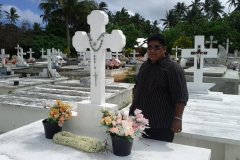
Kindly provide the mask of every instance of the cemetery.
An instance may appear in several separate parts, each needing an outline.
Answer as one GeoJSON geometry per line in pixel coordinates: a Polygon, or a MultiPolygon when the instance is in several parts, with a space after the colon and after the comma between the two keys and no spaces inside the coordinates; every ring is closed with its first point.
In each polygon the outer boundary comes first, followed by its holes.
{"type": "MultiPolygon", "coordinates": [[[[170,53],[171,60],[183,67],[186,80],[189,99],[185,107],[182,119],[182,131],[175,133],[173,143],[137,137],[130,140],[131,146],[129,155],[119,156],[114,152],[113,131],[109,132],[102,125],[102,121],[113,123],[114,116],[103,117],[103,111],[111,111],[111,113],[120,113],[123,117],[129,115],[129,110],[133,100],[134,87],[139,70],[145,61],[150,60],[146,40],[149,35],[144,32],[135,37],[135,32],[126,27],[115,25],[112,16],[97,8],[86,14],[84,25],[78,29],[80,25],[74,25],[67,24],[68,28],[64,43],[58,36],[59,41],[51,39],[55,42],[36,47],[35,43],[25,44],[17,37],[10,49],[5,43],[0,43],[1,52],[0,77],[0,160],[25,160],[30,159],[35,160],[50,159],[68,160],[87,159],[91,160],[96,159],[157,160],[240,160],[240,154],[240,56],[238,38],[237,40],[225,33],[224,39],[213,31],[197,32],[183,40],[176,39],[176,34],[183,34],[177,31],[172,33],[171,28],[161,30],[151,26],[154,31],[148,33],[163,33],[167,38],[167,43],[166,51],[170,53]],[[50,121],[49,117],[55,114],[51,109],[59,103],[62,112],[67,116],[63,106],[58,101],[65,103],[71,108],[69,120],[60,119],[54,123],[62,129],[52,137],[48,138],[44,121],[50,121]],[[102,151],[97,150],[94,142],[98,142],[102,146],[102,151]],[[62,142],[56,143],[59,137],[61,132],[62,142]],[[88,152],[90,145],[93,150],[88,152]],[[59,126],[60,121],[65,123],[59,126]],[[129,35],[128,30],[134,34],[129,35]],[[166,36],[172,35],[172,39],[168,37],[166,36]],[[82,150],[83,146],[87,150],[82,150]],[[3,46],[7,46],[5,50],[3,46]]],[[[122,131],[125,136],[117,136],[129,141],[126,131],[122,131]]],[[[112,15],[117,19],[117,14],[122,14],[123,10],[112,15]]],[[[123,144],[119,139],[118,143],[127,148],[127,143],[123,144]]],[[[134,20],[129,15],[128,19],[134,20]]],[[[121,125],[129,125],[122,122],[121,125]]],[[[131,126],[135,123],[130,121],[131,126]]],[[[61,32],[59,29],[54,32],[61,32]]],[[[125,19],[125,23],[130,22],[125,19]]],[[[119,153],[122,148],[118,148],[119,153]]]]}

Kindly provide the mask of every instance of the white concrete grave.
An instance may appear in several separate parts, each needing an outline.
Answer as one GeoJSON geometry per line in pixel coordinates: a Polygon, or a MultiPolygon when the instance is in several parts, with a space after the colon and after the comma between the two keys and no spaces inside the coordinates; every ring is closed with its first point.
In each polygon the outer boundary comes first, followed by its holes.
{"type": "Polygon", "coordinates": [[[129,156],[122,157],[114,156],[111,152],[89,153],[81,151],[71,147],[56,144],[51,140],[44,138],[43,128],[41,120],[1,135],[0,136],[0,159],[3,160],[137,160],[135,159],[142,160],[210,160],[211,154],[211,150],[207,149],[189,146],[146,139],[134,140],[132,152],[129,156]]]}
{"type": "Polygon", "coordinates": [[[6,63],[4,62],[6,62],[6,58],[9,58],[9,55],[7,54],[5,54],[5,49],[1,49],[1,55],[0,55],[2,62],[1,62],[3,67],[4,67],[6,63]]]}
{"type": "Polygon", "coordinates": [[[126,39],[121,30],[113,30],[111,34],[105,33],[105,26],[108,22],[108,17],[106,13],[98,10],[94,10],[87,18],[87,22],[90,26],[90,33],[88,34],[83,31],[77,31],[73,37],[72,43],[77,52],[85,52],[89,47],[91,54],[90,72],[91,82],[91,87],[90,101],[88,100],[80,102],[77,111],[77,117],[72,119],[65,125],[67,129],[75,133],[100,138],[106,137],[105,133],[104,128],[100,127],[99,121],[101,117],[101,108],[108,108],[112,110],[117,110],[117,105],[113,104],[105,103],[105,56],[107,47],[114,52],[120,52],[126,43],[126,39]]]}
{"type": "Polygon", "coordinates": [[[134,51],[131,53],[129,53],[133,55],[133,57],[132,62],[135,63],[136,63],[136,55],[140,54],[139,53],[135,51],[135,48],[134,51]]]}
{"type": "Polygon", "coordinates": [[[179,60],[178,55],[178,51],[181,51],[181,48],[177,48],[179,47],[177,45],[176,47],[171,49],[174,51],[175,51],[175,59],[176,61],[179,60]]]}
{"type": "Polygon", "coordinates": [[[194,73],[193,82],[188,82],[188,89],[190,93],[202,93],[207,94],[209,89],[215,85],[214,83],[203,83],[203,66],[204,58],[216,58],[217,56],[217,49],[206,49],[204,46],[204,36],[195,36],[195,42],[194,49],[182,49],[182,52],[181,57],[186,58],[194,58],[194,73]]]}
{"type": "Polygon", "coordinates": [[[210,38],[210,40],[205,42],[207,43],[205,44],[210,44],[210,47],[208,48],[213,48],[213,44],[217,44],[218,41],[217,40],[213,41],[214,36],[211,35],[210,38]]]}

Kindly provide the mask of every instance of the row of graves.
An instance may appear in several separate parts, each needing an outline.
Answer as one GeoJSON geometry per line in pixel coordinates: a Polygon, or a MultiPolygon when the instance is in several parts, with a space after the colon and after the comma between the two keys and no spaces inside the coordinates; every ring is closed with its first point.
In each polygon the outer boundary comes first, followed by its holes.
{"type": "MultiPolygon", "coordinates": [[[[33,159],[73,159],[120,159],[111,153],[88,153],[65,146],[55,144],[50,140],[46,139],[43,132],[42,119],[47,117],[48,108],[42,107],[45,102],[52,102],[58,98],[75,106],[74,114],[73,118],[63,125],[63,129],[75,134],[93,137],[105,140],[107,135],[105,133],[104,128],[99,127],[99,121],[101,118],[101,109],[107,108],[113,111],[119,110],[131,102],[131,91],[134,84],[116,83],[105,79],[105,70],[106,48],[110,48],[114,52],[119,53],[125,45],[126,39],[122,32],[118,30],[113,30],[111,34],[105,33],[105,26],[108,22],[108,17],[103,11],[93,11],[88,17],[88,23],[90,26],[90,34],[80,31],[75,33],[73,40],[73,45],[77,52],[86,52],[87,48],[90,48],[90,79],[84,79],[80,82],[76,80],[66,81],[56,81],[35,86],[15,90],[13,94],[4,94],[0,96],[0,115],[1,119],[0,126],[1,132],[7,132],[0,135],[0,159],[16,159],[20,160],[33,159]]],[[[188,82],[188,86],[190,97],[183,116],[183,128],[182,133],[176,135],[174,143],[170,143],[145,139],[134,139],[133,147],[131,155],[120,158],[123,159],[142,159],[146,160],[150,159],[169,160],[233,160],[240,159],[240,120],[239,116],[240,112],[240,96],[211,91],[209,90],[215,84],[204,82],[204,57],[217,57],[217,49],[206,49],[204,45],[204,36],[195,36],[195,44],[193,49],[182,49],[182,57],[190,57],[194,58],[193,74],[193,82],[188,82]]],[[[129,108],[125,107],[123,110],[127,112],[129,108]]],[[[5,80],[3,83],[9,82],[5,80]]]]}
{"type": "MultiPolygon", "coordinates": [[[[46,84],[18,90],[11,94],[1,96],[0,115],[3,120],[0,123],[1,129],[9,125],[13,128],[18,128],[17,123],[22,123],[23,127],[4,133],[0,135],[0,159],[16,159],[20,160],[31,159],[47,159],[45,160],[56,159],[120,159],[112,154],[104,152],[100,153],[88,153],[65,146],[57,145],[50,140],[45,138],[41,119],[46,118],[48,108],[41,108],[43,100],[53,101],[59,99],[70,103],[76,107],[74,116],[63,125],[63,130],[69,131],[75,134],[88,136],[98,138],[102,140],[106,139],[107,135],[102,127],[99,127],[99,121],[101,118],[101,108],[107,108],[113,111],[119,110],[125,104],[129,96],[131,101],[132,90],[133,84],[115,83],[106,84],[105,73],[105,49],[109,48],[114,52],[121,52],[126,42],[126,38],[120,30],[113,30],[111,34],[105,33],[105,26],[108,22],[108,17],[104,12],[96,10],[92,12],[88,17],[88,23],[90,26],[90,32],[91,38],[84,32],[76,32],[73,38],[73,45],[77,52],[83,52],[90,48],[92,59],[90,62],[90,75],[89,86],[83,85],[76,80],[69,81],[57,82],[53,84],[46,84]],[[97,44],[92,43],[92,39],[98,39],[97,44]],[[45,113],[40,114],[40,110],[45,113]],[[5,123],[10,121],[10,123],[4,124],[5,123]]],[[[146,160],[159,159],[164,159],[192,160],[194,155],[194,160],[209,160],[211,155],[211,150],[203,148],[144,139],[135,139],[131,155],[125,157],[121,157],[121,159],[142,159],[146,160]]]]}

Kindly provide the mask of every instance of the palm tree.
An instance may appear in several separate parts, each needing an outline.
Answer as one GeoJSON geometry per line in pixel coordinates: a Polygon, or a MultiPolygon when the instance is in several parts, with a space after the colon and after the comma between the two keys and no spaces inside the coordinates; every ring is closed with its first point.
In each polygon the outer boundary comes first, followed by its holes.
{"type": "Polygon", "coordinates": [[[187,7],[184,2],[180,3],[182,2],[177,2],[176,6],[175,4],[173,11],[174,9],[174,12],[180,21],[184,16],[186,12],[187,8],[187,7]]]}
{"type": "Polygon", "coordinates": [[[16,10],[13,6],[12,9],[11,7],[8,13],[8,11],[4,11],[6,15],[6,17],[10,23],[11,24],[16,24],[16,22],[20,16],[18,15],[16,10]]]}
{"type": "Polygon", "coordinates": [[[103,11],[107,13],[108,11],[108,7],[107,9],[108,5],[104,2],[100,2],[98,5],[98,9],[103,11]]]}
{"type": "Polygon", "coordinates": [[[160,21],[163,21],[164,29],[165,31],[166,28],[170,28],[174,27],[177,23],[177,17],[175,13],[174,14],[174,10],[169,10],[168,12],[167,10],[165,17],[167,18],[165,19],[160,19],[160,21]]]}
{"type": "Polygon", "coordinates": [[[221,1],[220,3],[219,0],[205,0],[204,9],[205,12],[207,17],[211,20],[215,20],[219,18],[221,18],[221,16],[224,11],[223,12],[224,6],[221,5],[221,1]]]}
{"type": "Polygon", "coordinates": [[[235,7],[234,11],[240,11],[240,0],[228,0],[227,4],[228,2],[229,4],[229,12],[231,8],[233,5],[235,7]]]}
{"type": "Polygon", "coordinates": [[[70,54],[70,27],[74,26],[73,25],[73,21],[77,19],[78,16],[79,18],[79,10],[81,14],[84,11],[89,12],[89,10],[91,10],[96,9],[98,5],[97,4],[95,1],[89,0],[85,0],[81,1],[77,0],[46,0],[46,1],[40,4],[39,7],[41,9],[44,11],[44,15],[42,15],[44,21],[46,22],[52,19],[56,19],[63,20],[65,24],[66,33],[67,45],[67,53],[70,54]]]}

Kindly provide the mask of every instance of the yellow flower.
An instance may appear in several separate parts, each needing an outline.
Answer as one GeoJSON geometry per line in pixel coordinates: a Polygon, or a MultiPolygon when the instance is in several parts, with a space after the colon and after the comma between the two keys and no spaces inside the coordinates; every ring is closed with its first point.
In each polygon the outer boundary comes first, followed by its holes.
{"type": "Polygon", "coordinates": [[[110,125],[112,123],[112,119],[108,116],[109,117],[105,117],[104,120],[106,124],[106,125],[110,125]]]}

